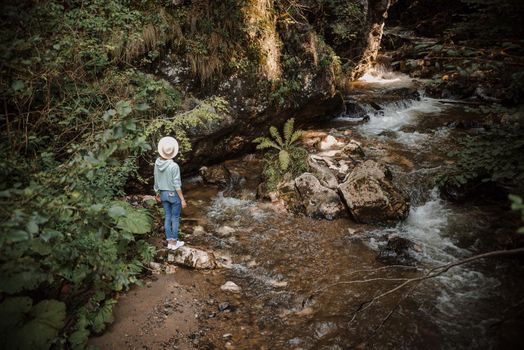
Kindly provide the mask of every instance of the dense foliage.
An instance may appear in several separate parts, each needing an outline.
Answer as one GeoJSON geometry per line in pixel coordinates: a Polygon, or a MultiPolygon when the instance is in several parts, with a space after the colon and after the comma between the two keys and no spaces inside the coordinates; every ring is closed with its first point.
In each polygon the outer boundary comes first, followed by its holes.
{"type": "Polygon", "coordinates": [[[483,113],[498,115],[503,114],[502,118],[497,124],[493,125],[483,132],[467,136],[458,140],[458,148],[448,154],[455,159],[454,163],[447,167],[440,179],[440,183],[457,188],[473,188],[483,183],[490,183],[494,184],[507,193],[524,194],[524,159],[522,155],[524,151],[524,127],[522,111],[504,108],[500,106],[494,105],[490,107],[481,107],[483,113]]]}
{"type": "Polygon", "coordinates": [[[263,174],[265,178],[268,190],[275,190],[278,186],[286,177],[294,177],[308,170],[307,157],[307,151],[296,144],[304,132],[301,130],[294,130],[294,120],[292,117],[284,124],[282,136],[277,128],[272,125],[269,130],[271,137],[260,137],[252,141],[257,144],[257,150],[268,150],[265,155],[265,160],[263,174]]]}
{"type": "Polygon", "coordinates": [[[84,348],[90,332],[101,332],[111,319],[115,293],[137,282],[144,265],[154,257],[155,249],[142,238],[153,228],[148,208],[151,202],[137,208],[122,200],[123,188],[129,177],[136,177],[139,157],[145,155],[150,159],[153,153],[152,147],[161,132],[169,132],[181,138],[182,153],[191,147],[184,136],[188,129],[209,116],[197,110],[188,116],[181,111],[181,93],[167,82],[147,73],[147,67],[159,54],[165,43],[174,38],[172,19],[156,1],[58,1],[21,1],[2,5],[1,53],[2,75],[0,86],[2,101],[0,179],[0,281],[1,302],[0,307],[0,347],[25,349],[84,348]],[[167,125],[169,130],[159,128],[145,132],[152,123],[167,125]]]}

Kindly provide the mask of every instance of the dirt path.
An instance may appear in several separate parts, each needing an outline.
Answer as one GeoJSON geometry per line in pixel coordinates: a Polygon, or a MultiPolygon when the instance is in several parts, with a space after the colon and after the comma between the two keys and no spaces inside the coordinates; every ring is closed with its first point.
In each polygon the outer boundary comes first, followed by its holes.
{"type": "Polygon", "coordinates": [[[155,349],[174,348],[187,349],[191,348],[187,335],[198,329],[198,321],[195,316],[199,313],[198,305],[192,302],[196,292],[182,280],[187,279],[187,272],[177,271],[177,275],[166,275],[155,281],[147,281],[144,288],[137,287],[133,288],[127,293],[121,296],[114,312],[115,321],[102,336],[91,339],[90,344],[105,349],[155,349]]]}

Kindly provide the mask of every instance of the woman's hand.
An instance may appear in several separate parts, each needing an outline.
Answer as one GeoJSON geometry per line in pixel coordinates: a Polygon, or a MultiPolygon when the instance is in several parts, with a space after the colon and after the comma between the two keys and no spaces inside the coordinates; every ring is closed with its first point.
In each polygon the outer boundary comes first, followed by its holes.
{"type": "Polygon", "coordinates": [[[182,208],[186,208],[187,206],[187,204],[184,198],[183,200],[182,198],[181,202],[182,208]]]}
{"type": "Polygon", "coordinates": [[[156,194],[155,198],[158,204],[159,203],[161,202],[160,198],[160,194],[156,194]]]}

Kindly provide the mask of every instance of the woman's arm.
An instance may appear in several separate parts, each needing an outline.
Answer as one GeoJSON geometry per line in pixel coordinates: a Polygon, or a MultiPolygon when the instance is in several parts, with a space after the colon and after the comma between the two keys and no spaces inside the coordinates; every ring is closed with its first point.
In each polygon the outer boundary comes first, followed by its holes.
{"type": "Polygon", "coordinates": [[[176,189],[176,190],[181,201],[182,208],[186,208],[187,204],[183,195],[182,189],[180,188],[181,189],[176,189]]]}
{"type": "Polygon", "coordinates": [[[177,163],[175,163],[175,165],[173,177],[174,186],[176,190],[181,201],[182,207],[183,209],[187,206],[181,187],[181,174],[180,169],[177,163]]]}

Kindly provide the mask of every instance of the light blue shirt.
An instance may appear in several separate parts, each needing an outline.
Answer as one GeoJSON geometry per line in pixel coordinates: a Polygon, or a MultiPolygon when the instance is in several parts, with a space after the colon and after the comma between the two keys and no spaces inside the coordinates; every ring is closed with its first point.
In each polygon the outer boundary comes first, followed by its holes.
{"type": "Polygon", "coordinates": [[[179,165],[171,159],[167,160],[159,157],[155,162],[154,175],[154,191],[157,193],[162,190],[172,191],[181,189],[181,178],[179,165]]]}

